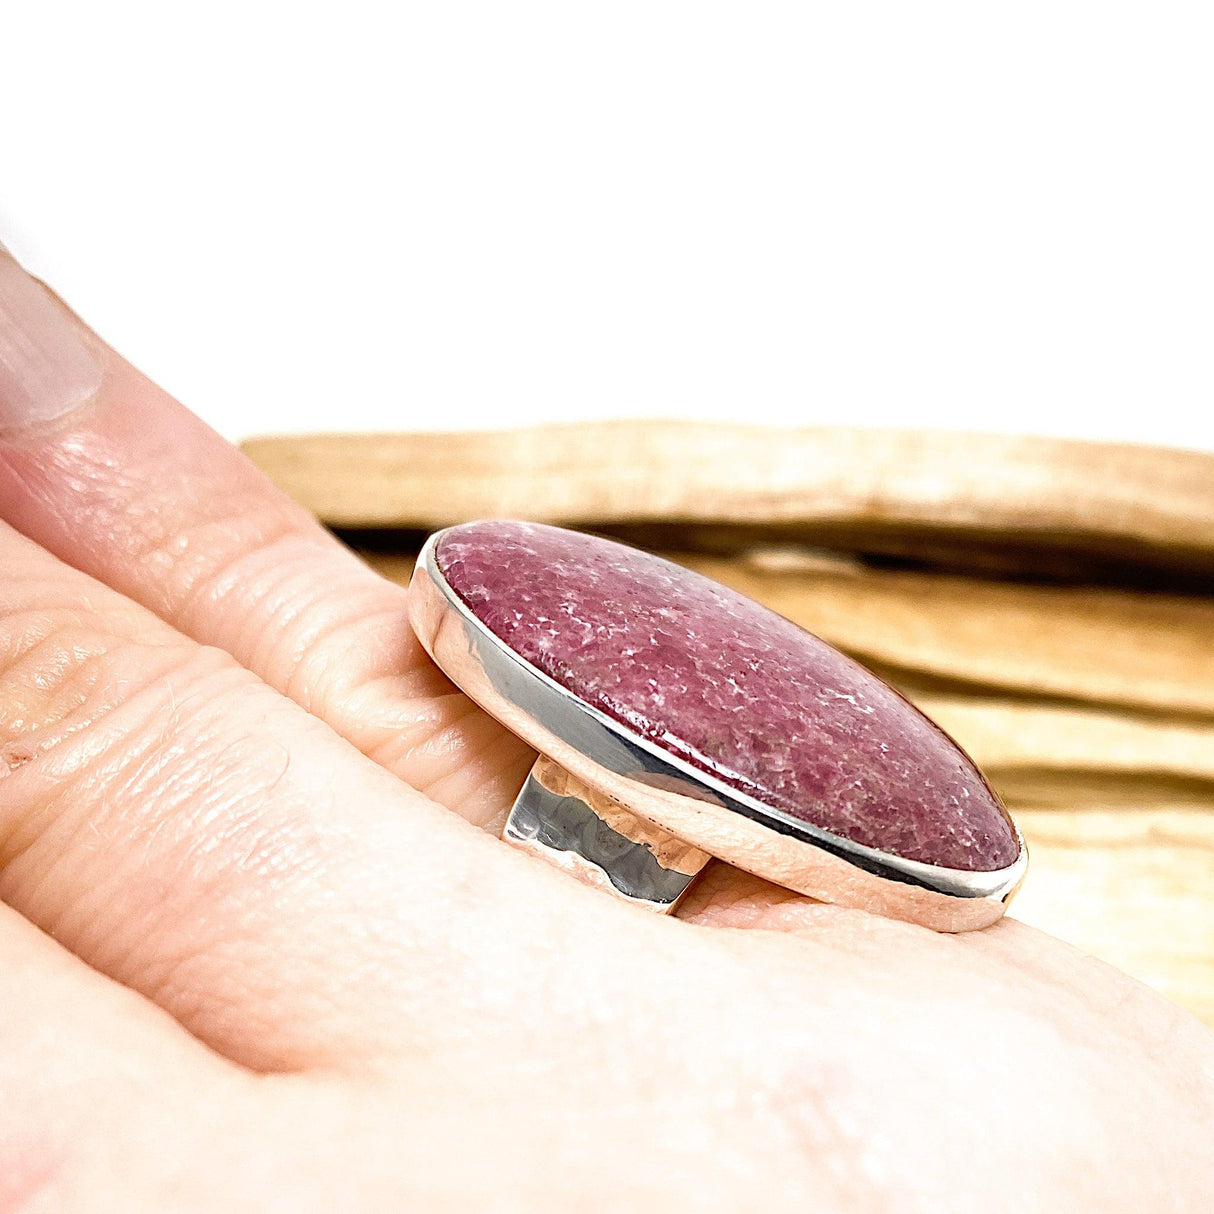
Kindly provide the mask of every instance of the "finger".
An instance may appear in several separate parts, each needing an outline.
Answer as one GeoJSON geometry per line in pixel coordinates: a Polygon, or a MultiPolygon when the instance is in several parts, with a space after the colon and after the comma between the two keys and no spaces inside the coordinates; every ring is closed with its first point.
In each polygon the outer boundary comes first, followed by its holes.
{"type": "Polygon", "coordinates": [[[0,1210],[137,1209],[132,1193],[158,1191],[191,1166],[198,1132],[210,1106],[232,1091],[248,1089],[251,1081],[195,1042],[164,1013],[140,997],[96,973],[10,909],[0,905],[0,1151],[0,1210]]]}
{"type": "Polygon", "coordinates": [[[720,862],[709,864],[680,901],[674,913],[682,920],[712,927],[772,930],[795,930],[821,921],[824,910],[828,919],[837,908],[819,902],[720,862]]]}
{"type": "Polygon", "coordinates": [[[361,750],[418,789],[479,823],[498,819],[520,787],[533,756],[526,747],[454,689],[427,659],[407,623],[406,591],[377,576],[277,489],[234,448],[110,351],[13,261],[0,253],[0,516],[67,562],[117,589],[202,643],[215,645],[328,723],[361,750]]]}
{"type": "MultiPolygon", "coordinates": [[[[535,980],[532,952],[549,952],[581,929],[562,908],[582,891],[462,823],[398,781],[224,654],[183,638],[155,616],[67,566],[0,523],[0,896],[99,970],[160,1003],[197,1036],[230,1057],[260,1069],[298,1069],[411,1050],[470,1031],[484,997],[503,1009],[535,980]],[[534,925],[552,919],[541,940],[534,925]]],[[[601,901],[586,890],[588,908],[601,901]]]]}

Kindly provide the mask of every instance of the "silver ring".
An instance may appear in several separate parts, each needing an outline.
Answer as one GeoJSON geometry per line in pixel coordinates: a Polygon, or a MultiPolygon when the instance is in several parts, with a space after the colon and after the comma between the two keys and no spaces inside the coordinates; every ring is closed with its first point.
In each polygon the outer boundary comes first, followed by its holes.
{"type": "Polygon", "coordinates": [[[1026,874],[1027,852],[1018,828],[978,770],[957,744],[872,672],[760,605],[679,566],[614,542],[539,524],[494,520],[456,526],[431,535],[419,556],[411,585],[410,618],[419,640],[439,667],[472,699],[540,753],[503,829],[504,839],[623,899],[669,912],[712,856],[807,896],[955,932],[985,927],[999,918],[1026,874]],[[792,736],[787,745],[767,727],[781,721],[792,736]]]}

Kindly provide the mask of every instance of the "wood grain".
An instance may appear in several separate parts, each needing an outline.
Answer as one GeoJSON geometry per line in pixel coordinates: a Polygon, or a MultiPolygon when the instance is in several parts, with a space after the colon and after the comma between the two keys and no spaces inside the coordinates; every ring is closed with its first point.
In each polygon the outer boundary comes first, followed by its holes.
{"type": "Polygon", "coordinates": [[[1110,812],[1018,811],[1017,816],[1030,850],[1030,877],[1013,904],[1012,916],[1046,931],[1126,971],[1214,1026],[1214,813],[1184,813],[1141,807],[1110,812]]]}
{"type": "Polygon", "coordinates": [[[816,561],[801,565],[798,555],[776,551],[737,561],[677,553],[674,558],[764,603],[840,647],[873,664],[964,683],[1040,696],[1052,696],[1166,712],[1214,715],[1214,599],[1101,588],[1025,584],[921,573],[889,572],[816,561]]]}
{"type": "Polygon", "coordinates": [[[917,694],[910,692],[912,700],[964,746],[1008,798],[1020,804],[1040,803],[1038,797],[1017,794],[1017,787],[1054,786],[1062,791],[1064,803],[1110,801],[1109,784],[1130,790],[1118,799],[1141,800],[1146,789],[1156,790],[1146,799],[1214,806],[1214,729],[1211,725],[1030,702],[917,694]],[[1080,796],[1083,775],[1098,792],[1092,797],[1080,796]]]}
{"type": "Polygon", "coordinates": [[[1009,436],[835,428],[782,430],[743,426],[647,421],[590,424],[471,434],[324,435],[250,440],[243,450],[291,494],[335,527],[426,529],[472,518],[504,515],[579,525],[674,524],[692,527],[687,542],[724,543],[738,528],[865,552],[883,552],[944,561],[964,559],[1061,575],[1085,570],[1103,577],[1120,568],[1184,571],[1207,580],[1214,572],[1214,457],[1192,452],[1009,436]]]}

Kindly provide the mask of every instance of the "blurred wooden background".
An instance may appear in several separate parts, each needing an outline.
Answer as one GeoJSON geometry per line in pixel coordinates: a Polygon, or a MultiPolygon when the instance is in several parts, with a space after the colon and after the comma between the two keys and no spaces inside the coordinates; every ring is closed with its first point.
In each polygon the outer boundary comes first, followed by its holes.
{"type": "Polygon", "coordinates": [[[1214,456],[1180,451],[1016,437],[836,429],[798,430],[646,421],[473,434],[322,435],[250,441],[244,450],[289,493],[308,506],[389,576],[406,582],[419,542],[431,529],[476,517],[518,517],[586,528],[660,551],[766,603],[879,671],[926,710],[974,756],[1015,813],[1030,846],[1031,873],[1011,913],[1129,971],[1214,1025],[1214,456]]]}

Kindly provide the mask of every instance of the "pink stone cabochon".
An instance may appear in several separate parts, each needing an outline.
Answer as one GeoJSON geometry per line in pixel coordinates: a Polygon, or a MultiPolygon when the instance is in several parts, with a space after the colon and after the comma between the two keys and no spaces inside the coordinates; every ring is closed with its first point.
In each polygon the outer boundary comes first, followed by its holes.
{"type": "Polygon", "coordinates": [[[755,799],[848,840],[913,860],[965,871],[993,871],[1014,863],[1020,848],[1009,818],[978,770],[950,737],[878,677],[819,638],[752,600],[668,561],[614,542],[550,526],[514,521],[483,521],[453,527],[442,535],[435,551],[439,572],[476,617],[519,656],[581,699],[659,747],[755,799]]]}

